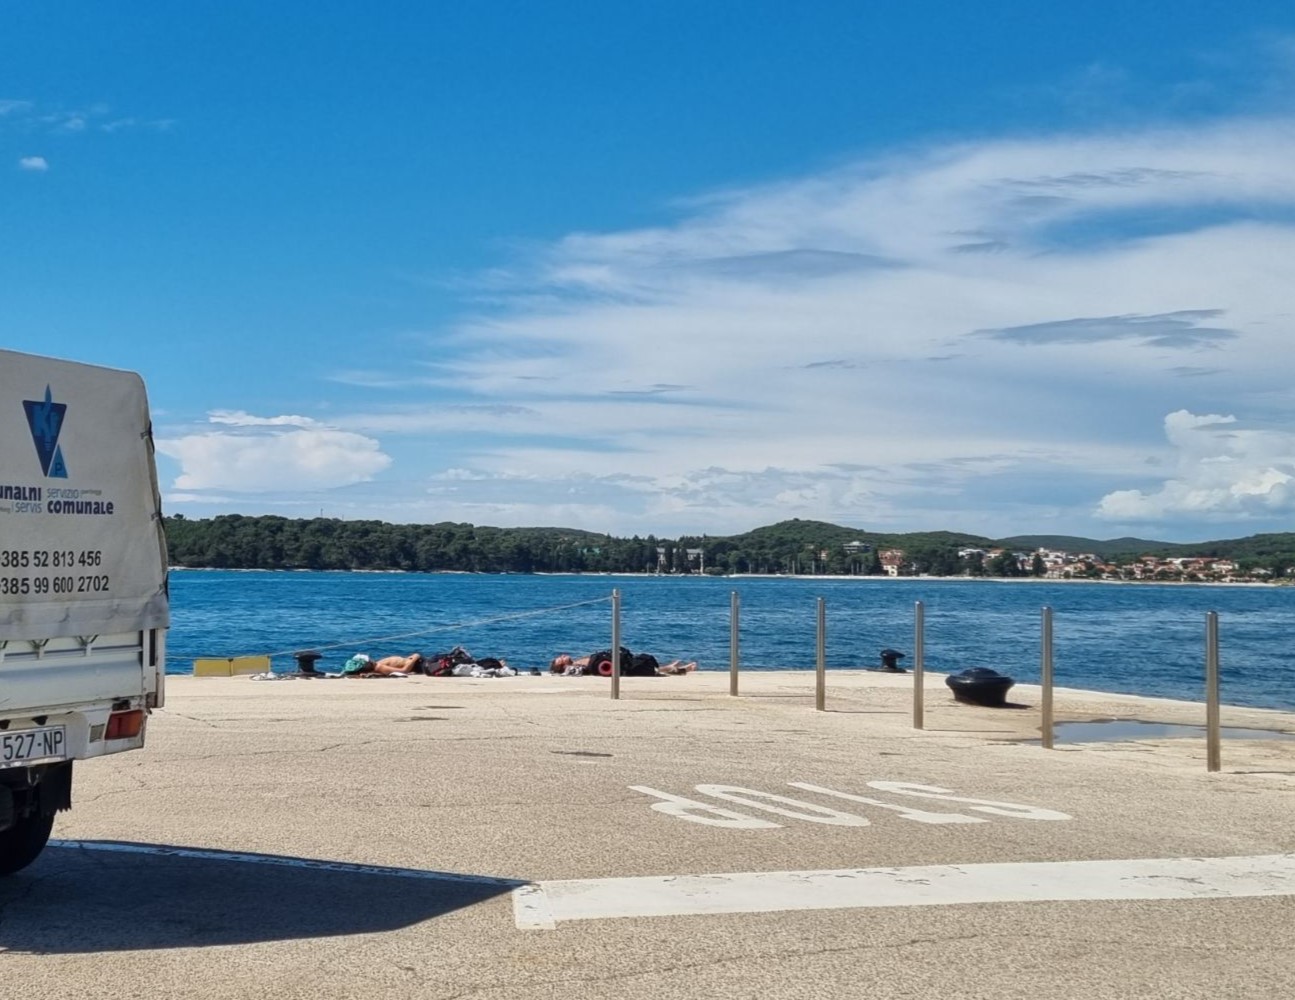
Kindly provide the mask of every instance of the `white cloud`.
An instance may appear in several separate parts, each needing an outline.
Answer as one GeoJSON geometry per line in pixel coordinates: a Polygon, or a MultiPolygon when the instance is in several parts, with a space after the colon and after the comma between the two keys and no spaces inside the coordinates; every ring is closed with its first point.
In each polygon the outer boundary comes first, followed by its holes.
{"type": "Polygon", "coordinates": [[[323,490],[367,481],[390,466],[392,459],[382,451],[379,442],[363,435],[322,425],[315,421],[293,416],[260,418],[236,411],[218,411],[209,416],[212,423],[237,429],[198,432],[172,437],[158,436],[156,450],[180,463],[181,470],[172,487],[178,491],[215,490],[249,493],[323,490]]]}
{"type": "Polygon", "coordinates": [[[1234,416],[1196,415],[1182,409],[1164,417],[1165,434],[1177,457],[1177,473],[1150,493],[1135,489],[1113,491],[1102,498],[1097,511],[1100,517],[1120,522],[1167,521],[1183,515],[1203,520],[1239,520],[1295,513],[1295,431],[1242,429],[1234,416]]]}
{"type": "Polygon", "coordinates": [[[26,156],[19,159],[18,165],[21,170],[32,172],[44,172],[48,170],[48,163],[44,157],[40,156],[26,156]]]}
{"type": "MultiPolygon", "coordinates": [[[[456,463],[497,475],[525,472],[555,481],[614,473],[640,474],[658,512],[680,531],[703,519],[739,528],[785,515],[939,528],[926,517],[957,515],[957,494],[980,493],[977,530],[1091,530],[1095,506],[1123,484],[1146,483],[1147,460],[1170,457],[1150,415],[1248,391],[1249,416],[1280,420],[1281,395],[1295,374],[1288,343],[1295,330],[1295,229],[1288,221],[1295,206],[1295,126],[1282,120],[1168,130],[1056,136],[941,148],[700,201],[674,227],[565,237],[515,276],[512,309],[462,324],[434,376],[482,408],[456,411],[454,429],[486,435],[456,463]],[[1043,467],[1070,478],[1070,495],[1047,502],[1021,499],[1022,484],[1043,467]],[[506,403],[525,412],[511,429],[486,405],[506,403]],[[772,469],[780,483],[757,490],[772,469]]],[[[1268,479],[1239,476],[1229,486],[1233,511],[1271,507],[1284,488],[1268,479]]],[[[1164,519],[1184,532],[1204,509],[1186,502],[1165,505],[1164,519]]],[[[389,414],[352,415],[353,426],[391,426],[389,414]]],[[[447,425],[451,418],[430,410],[425,420],[447,425]]]]}
{"type": "Polygon", "coordinates": [[[126,117],[103,122],[97,127],[108,134],[135,129],[143,129],[161,132],[168,131],[175,123],[174,119],[143,120],[133,117],[126,117]]]}
{"type": "Polygon", "coordinates": [[[208,505],[235,505],[240,502],[240,498],[235,496],[224,496],[212,493],[190,493],[171,491],[163,494],[162,499],[164,504],[169,505],[175,504],[179,505],[193,503],[208,505]]]}
{"type": "Polygon", "coordinates": [[[96,103],[84,108],[62,108],[28,100],[0,99],[0,120],[21,127],[24,131],[40,132],[62,136],[88,133],[92,130],[110,134],[135,130],[168,131],[174,126],[176,120],[168,118],[146,119],[133,116],[113,116],[113,108],[103,103],[96,103]]]}
{"type": "MultiPolygon", "coordinates": [[[[490,516],[513,523],[564,523],[610,531],[727,532],[795,515],[899,529],[955,528],[998,536],[1032,530],[1095,534],[1120,521],[1156,519],[1169,536],[1190,535],[1223,517],[1258,526],[1286,511],[1282,428],[1290,425],[1295,333],[1295,121],[1269,120],[964,143],[861,163],[825,174],[696,199],[674,225],[602,234],[572,233],[506,271],[484,276],[496,310],[467,318],[418,357],[395,357],[390,371],[351,372],[343,382],[417,388],[400,404],[360,403],[329,425],[354,434],[417,442],[434,494],[367,499],[366,516],[490,516]],[[1239,424],[1275,428],[1259,431],[1160,430],[1164,413],[1235,412],[1239,424]]],[[[225,426],[312,426],[308,417],[254,418],[222,412],[225,426]]]]}
{"type": "Polygon", "coordinates": [[[245,427],[273,427],[278,426],[317,427],[321,425],[312,418],[295,415],[284,415],[272,417],[258,417],[242,411],[214,410],[208,413],[209,422],[215,424],[245,427]]]}

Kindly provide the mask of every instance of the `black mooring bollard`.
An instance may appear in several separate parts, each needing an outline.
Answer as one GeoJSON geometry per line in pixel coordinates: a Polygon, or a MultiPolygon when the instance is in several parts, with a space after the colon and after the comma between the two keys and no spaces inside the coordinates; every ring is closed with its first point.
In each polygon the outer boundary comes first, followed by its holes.
{"type": "Polygon", "coordinates": [[[904,658],[907,654],[891,648],[885,648],[880,651],[881,664],[882,663],[881,669],[886,671],[895,672],[904,672],[903,668],[899,666],[898,660],[904,658]]]}
{"type": "Polygon", "coordinates": [[[294,658],[297,662],[299,673],[314,674],[318,672],[315,667],[315,663],[323,657],[320,652],[312,650],[303,650],[293,654],[294,658]]]}

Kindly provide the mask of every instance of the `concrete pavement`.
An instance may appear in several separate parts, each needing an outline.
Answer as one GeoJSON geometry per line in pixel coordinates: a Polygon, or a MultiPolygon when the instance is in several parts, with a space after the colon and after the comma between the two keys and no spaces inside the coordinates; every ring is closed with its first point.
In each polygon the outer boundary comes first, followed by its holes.
{"type": "MultiPolygon", "coordinates": [[[[1295,977],[1295,742],[1228,740],[1221,773],[1208,775],[1200,739],[1038,747],[1038,690],[1017,686],[1012,710],[957,705],[937,675],[928,676],[926,730],[912,729],[910,675],[832,671],[826,712],[813,711],[813,673],[745,673],[739,698],[729,697],[726,673],[624,680],[616,703],[601,679],[548,677],[298,681],[168,678],[167,706],[151,718],[147,749],[78,765],[73,810],[57,820],[54,845],[30,869],[0,884],[0,965],[8,995],[25,998],[100,995],[226,998],[820,997],[1289,997],[1295,977]]],[[[1057,719],[1129,718],[1201,724],[1201,705],[1067,691],[1057,693],[1057,719]]],[[[1224,725],[1295,732],[1292,715],[1226,708],[1224,725]]]]}

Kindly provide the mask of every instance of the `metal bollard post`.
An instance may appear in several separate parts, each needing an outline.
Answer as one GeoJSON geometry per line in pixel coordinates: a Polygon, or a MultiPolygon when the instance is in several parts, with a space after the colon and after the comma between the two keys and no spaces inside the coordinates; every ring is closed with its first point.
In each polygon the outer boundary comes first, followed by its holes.
{"type": "Polygon", "coordinates": [[[816,684],[815,705],[817,711],[825,711],[825,602],[824,598],[817,598],[817,605],[816,672],[816,684]]]}
{"type": "Polygon", "coordinates": [[[1219,651],[1218,612],[1211,611],[1206,614],[1206,725],[1207,747],[1207,772],[1218,772],[1221,767],[1220,738],[1219,667],[1219,651]]]}
{"type": "Polygon", "coordinates": [[[612,658],[611,697],[614,701],[620,698],[620,657],[619,652],[621,643],[620,638],[620,589],[613,589],[612,594],[612,658]]]}
{"type": "Polygon", "coordinates": [[[918,600],[915,604],[915,653],[913,673],[914,677],[913,702],[913,728],[924,729],[924,603],[918,600]]]}
{"type": "Polygon", "coordinates": [[[739,685],[739,632],[740,598],[737,591],[732,591],[731,595],[730,612],[730,696],[737,696],[739,685]]]}
{"type": "Polygon", "coordinates": [[[1045,605],[1042,609],[1041,626],[1041,659],[1040,663],[1041,685],[1041,736],[1042,748],[1053,749],[1054,739],[1053,704],[1053,613],[1051,607],[1045,605]]]}

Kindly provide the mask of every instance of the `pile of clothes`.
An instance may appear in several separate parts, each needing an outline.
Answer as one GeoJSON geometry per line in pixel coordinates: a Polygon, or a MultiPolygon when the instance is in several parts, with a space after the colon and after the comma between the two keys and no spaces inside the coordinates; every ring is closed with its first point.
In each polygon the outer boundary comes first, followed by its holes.
{"type": "Polygon", "coordinates": [[[424,656],[422,661],[424,668],[423,672],[430,676],[446,676],[488,678],[517,676],[518,671],[503,660],[491,657],[476,659],[463,647],[457,645],[447,653],[436,653],[424,656]]]}

